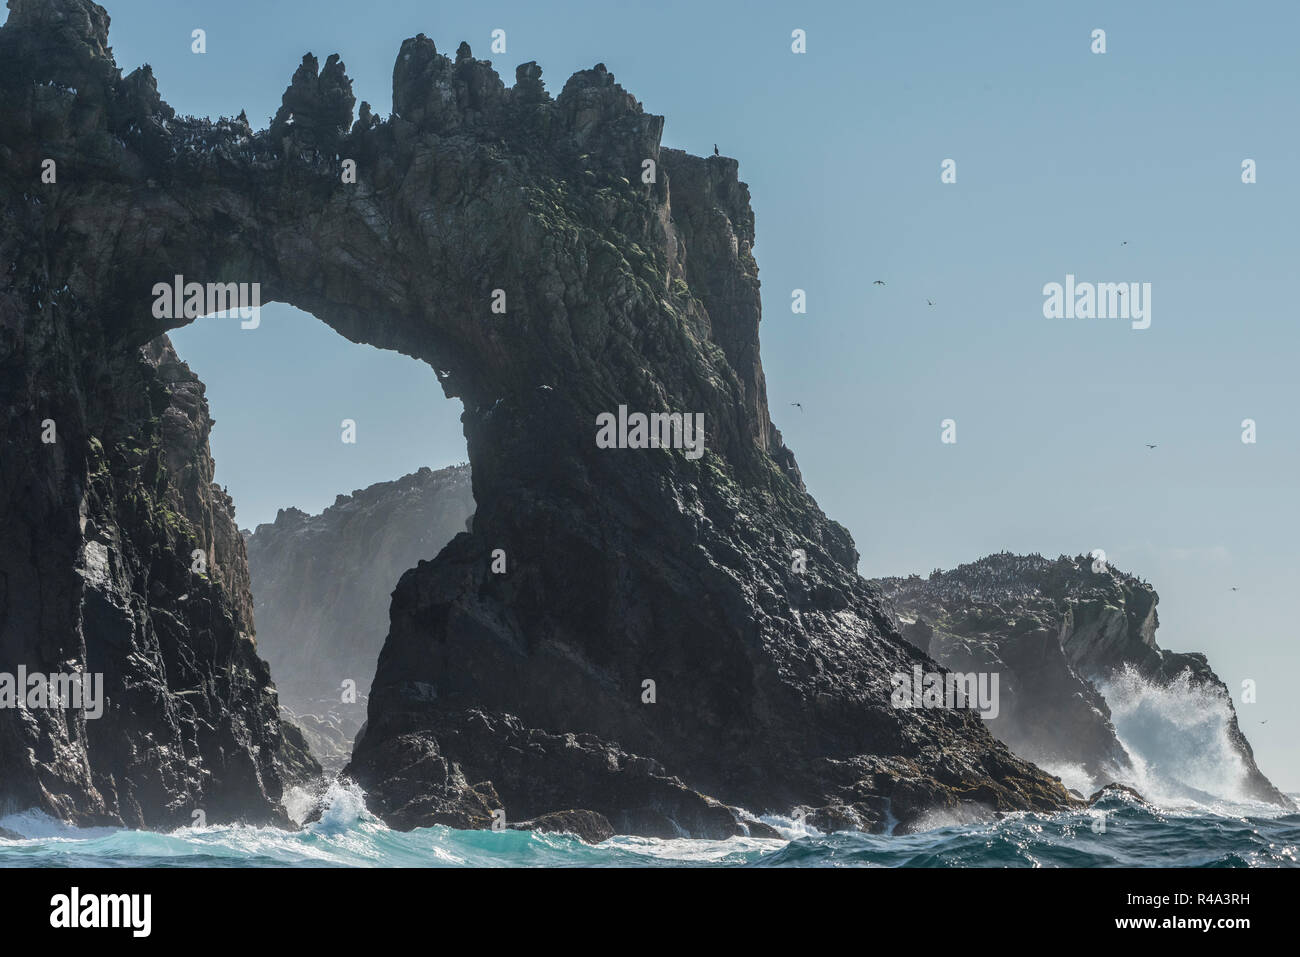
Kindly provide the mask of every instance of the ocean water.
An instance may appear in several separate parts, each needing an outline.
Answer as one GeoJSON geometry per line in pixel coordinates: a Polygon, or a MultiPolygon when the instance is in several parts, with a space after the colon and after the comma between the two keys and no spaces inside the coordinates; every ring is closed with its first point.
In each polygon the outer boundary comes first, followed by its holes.
{"type": "MultiPolygon", "coordinates": [[[[1243,767],[1227,736],[1229,713],[1224,699],[1185,685],[1153,686],[1128,673],[1104,689],[1118,735],[1133,758],[1133,769],[1119,778],[1148,797],[1150,804],[1112,792],[1089,810],[1051,814],[1014,813],[997,819],[970,820],[931,815],[920,832],[904,836],[818,832],[791,818],[762,816],[783,835],[780,840],[739,837],[724,841],[662,840],[620,836],[593,847],[567,835],[512,831],[460,831],[438,826],[404,833],[391,830],[366,810],[363,793],[354,785],[322,784],[326,809],[320,819],[296,831],[265,827],[217,826],[160,833],[114,828],[76,829],[32,811],[0,818],[0,826],[23,836],[19,841],[0,838],[0,866],[287,867],[548,867],[821,867],[1300,867],[1300,813],[1246,798],[1242,784],[1243,767]]],[[[1054,765],[1050,756],[1036,756],[1040,764],[1086,795],[1103,783],[1068,765],[1054,765]]],[[[295,789],[285,803],[292,817],[301,821],[317,798],[306,789],[295,789]]]]}
{"type": "Polygon", "coordinates": [[[365,810],[362,794],[354,787],[330,786],[328,810],[320,820],[298,831],[239,826],[186,829],[167,834],[111,828],[75,829],[33,813],[7,816],[0,824],[26,836],[23,840],[0,840],[0,866],[293,867],[458,867],[582,867],[806,867],[829,866],[892,867],[1090,867],[1121,866],[1300,867],[1300,815],[1265,805],[1149,807],[1125,797],[1107,797],[1088,813],[1018,814],[980,823],[942,824],[912,835],[892,837],[851,833],[821,834],[786,818],[765,817],[782,832],[783,839],[669,840],[617,837],[594,847],[566,835],[511,831],[459,831],[439,826],[408,832],[392,831],[365,810]],[[1094,811],[1106,811],[1104,833],[1094,811]]]}

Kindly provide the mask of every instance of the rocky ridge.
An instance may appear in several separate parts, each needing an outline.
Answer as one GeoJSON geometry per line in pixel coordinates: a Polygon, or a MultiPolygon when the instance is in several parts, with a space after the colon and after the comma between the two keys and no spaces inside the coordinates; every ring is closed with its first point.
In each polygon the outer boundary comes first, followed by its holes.
{"type": "Polygon", "coordinates": [[[1035,761],[1081,765],[1096,780],[1124,778],[1132,772],[1131,757],[1117,736],[1101,687],[1128,668],[1147,680],[1166,687],[1186,675],[1190,687],[1208,689],[1225,704],[1230,716],[1228,735],[1244,767],[1246,793],[1257,799],[1289,807],[1292,803],[1259,771],[1251,747],[1239,727],[1231,693],[1201,654],[1169,652],[1156,644],[1158,594],[1149,583],[1090,557],[1021,556],[1003,552],[928,577],[884,578],[877,582],[894,607],[903,635],[945,667],[960,672],[1000,672],[1001,713],[986,724],[1019,755],[1035,761]]]}
{"type": "MultiPolygon", "coordinates": [[[[14,509],[26,490],[6,482],[0,495],[6,509],[4,549],[0,549],[0,669],[103,675],[105,704],[102,716],[92,719],[76,708],[0,710],[0,800],[11,809],[34,808],[78,824],[113,824],[160,829],[191,824],[198,810],[207,822],[289,823],[279,802],[286,786],[320,772],[297,729],[283,724],[267,667],[255,652],[246,558],[229,496],[215,483],[207,436],[212,425],[202,385],[164,338],[116,357],[87,359],[84,387],[67,395],[45,394],[40,403],[54,426],[53,443],[7,441],[6,450],[46,477],[41,493],[59,503],[59,517],[14,509]],[[23,561],[46,555],[72,564],[60,574],[23,561]]],[[[40,332],[23,345],[55,351],[57,341],[40,332]]],[[[8,454],[7,478],[19,474],[8,454]]],[[[16,380],[0,374],[6,389],[16,380]]]]}

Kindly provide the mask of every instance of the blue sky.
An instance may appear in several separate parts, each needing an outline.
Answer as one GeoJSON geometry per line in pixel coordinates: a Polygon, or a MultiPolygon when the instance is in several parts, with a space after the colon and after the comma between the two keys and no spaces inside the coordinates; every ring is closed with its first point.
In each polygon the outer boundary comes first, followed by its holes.
{"type": "MultiPolygon", "coordinates": [[[[1077,3],[419,2],[109,0],[118,65],[153,64],[163,96],[181,113],[247,115],[264,127],[304,52],[342,54],[358,97],[389,113],[392,63],[403,38],[425,31],[445,53],[464,40],[487,58],[493,28],[507,30],[507,54],[491,58],[508,82],[517,63],[537,59],[553,95],[573,71],[602,61],[649,111],[666,115],[665,145],[737,156],[755,206],[764,306],[763,353],[773,413],[821,506],[855,534],[864,575],[923,573],[1003,549],[1052,555],[1104,548],[1113,563],[1148,578],[1161,593],[1162,646],[1205,652],[1230,687],[1257,680],[1259,703],[1238,706],[1263,770],[1286,789],[1299,790],[1296,593],[1299,452],[1295,211],[1300,208],[1300,132],[1296,118],[1298,5],[1077,3]],[[1125,321],[1044,319],[1042,287],[1070,273],[1082,280],[1152,283],[1152,327],[1133,331],[1125,321]],[[808,54],[789,52],[794,27],[808,31],[808,54]],[[807,315],[790,313],[792,289],[808,291],[807,315]],[[190,53],[190,31],[206,29],[208,53],[190,53]],[[1257,420],[1258,443],[1241,443],[1241,419],[1257,420]],[[957,420],[957,444],[940,443],[940,422],[957,420]],[[1107,53],[1090,53],[1092,29],[1106,29],[1107,53]],[[1240,182],[1244,158],[1257,161],[1258,183],[1240,182]],[[940,163],[956,160],[957,183],[940,183],[940,163]]],[[[430,370],[407,358],[348,343],[318,322],[285,306],[271,307],[253,332],[229,320],[204,320],[174,335],[178,349],[210,387],[218,480],[230,486],[244,526],[271,519],[280,505],[319,510],[342,491],[466,458],[457,404],[443,398],[430,370]],[[339,421],[357,419],[358,445],[339,442],[339,421]]]]}

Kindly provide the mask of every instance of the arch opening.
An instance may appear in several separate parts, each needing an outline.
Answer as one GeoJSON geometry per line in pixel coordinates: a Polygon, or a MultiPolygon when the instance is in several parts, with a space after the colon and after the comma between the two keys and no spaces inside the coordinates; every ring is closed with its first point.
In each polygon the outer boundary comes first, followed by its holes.
{"type": "Polygon", "coordinates": [[[209,436],[215,481],[231,499],[246,553],[258,652],[270,666],[284,718],[302,729],[313,754],[329,773],[343,768],[362,723],[378,658],[389,629],[389,598],[401,575],[422,560],[432,560],[457,533],[468,529],[475,507],[459,403],[447,400],[427,364],[391,351],[351,342],[311,315],[281,302],[262,307],[255,325],[233,312],[205,316],[164,336],[202,384],[215,426],[209,436]]]}

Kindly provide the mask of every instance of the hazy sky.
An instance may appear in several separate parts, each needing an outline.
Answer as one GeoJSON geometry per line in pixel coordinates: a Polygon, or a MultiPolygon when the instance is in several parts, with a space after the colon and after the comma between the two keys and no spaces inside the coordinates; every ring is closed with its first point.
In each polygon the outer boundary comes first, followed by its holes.
{"type": "MultiPolygon", "coordinates": [[[[821,506],[855,534],[866,576],[928,572],[1002,549],[1051,555],[1103,548],[1113,563],[1148,578],[1161,593],[1162,646],[1204,652],[1230,687],[1257,680],[1259,703],[1237,706],[1262,768],[1283,788],[1300,791],[1296,551],[1300,462],[1296,213],[1300,208],[1300,130],[1296,121],[1300,4],[1078,3],[465,2],[317,0],[109,0],[114,52],[124,71],[151,62],[164,97],[182,114],[237,115],[265,127],[303,53],[342,54],[357,95],[385,116],[391,108],[391,66],[403,38],[425,31],[445,53],[465,39],[511,83],[515,64],[537,59],[553,95],[573,71],[603,62],[649,111],[667,116],[664,145],[737,157],[754,199],[764,304],[763,353],[773,413],[821,506]],[[1151,328],[1134,331],[1125,320],[1043,318],[1044,283],[1079,281],[1152,283],[1151,328]],[[808,291],[808,314],[791,314],[792,289],[808,291]],[[790,53],[792,29],[807,30],[808,53],[790,53]],[[207,30],[207,54],[190,53],[192,29],[207,30]],[[489,53],[494,28],[507,30],[507,54],[489,53]],[[956,420],[957,443],[940,443],[941,420],[956,420]],[[1242,419],[1257,421],[1258,443],[1242,444],[1242,419]],[[957,183],[940,183],[941,162],[956,160],[957,183]],[[1258,183],[1242,184],[1241,162],[1256,160],[1258,183]],[[1093,29],[1106,30],[1106,54],[1090,53],[1093,29]]],[[[218,479],[232,490],[243,526],[271,519],[280,505],[318,510],[352,488],[465,459],[458,404],[443,398],[431,371],[410,359],[351,344],[306,315],[284,306],[264,310],[262,329],[245,331],[229,320],[205,320],[173,336],[179,351],[210,387],[218,479]],[[339,442],[339,421],[357,419],[358,445],[339,442]]]]}

